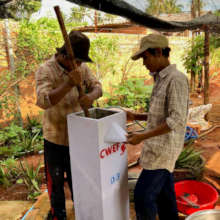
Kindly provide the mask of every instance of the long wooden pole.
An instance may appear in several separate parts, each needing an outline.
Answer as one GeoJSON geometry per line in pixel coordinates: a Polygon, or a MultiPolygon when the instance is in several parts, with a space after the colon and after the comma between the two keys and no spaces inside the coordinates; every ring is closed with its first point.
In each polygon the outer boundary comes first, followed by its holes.
{"type": "Polygon", "coordinates": [[[205,28],[205,36],[204,49],[204,53],[205,57],[204,62],[205,75],[204,84],[204,104],[208,104],[209,102],[209,29],[207,25],[205,28]]]}
{"type": "Polygon", "coordinates": [[[97,26],[97,11],[95,9],[94,17],[95,31],[95,33],[99,32],[96,30],[98,29],[97,26]]]}
{"type": "Polygon", "coordinates": [[[201,15],[201,8],[200,3],[201,5],[200,0],[198,0],[198,17],[202,16],[201,15]]]}
{"type": "MultiPolygon", "coordinates": [[[[55,6],[54,9],[59,23],[62,34],[64,39],[66,51],[67,51],[67,55],[70,60],[71,68],[73,70],[77,68],[77,64],[76,63],[74,54],[69,37],[67,33],[63,19],[59,6],[55,6]]],[[[77,88],[79,93],[79,97],[82,97],[84,94],[84,92],[82,88],[82,85],[79,85],[77,88]]],[[[86,117],[89,117],[89,110],[84,108],[83,110],[86,117]]]]}
{"type": "MultiPolygon", "coordinates": [[[[196,82],[196,77],[195,73],[194,68],[191,68],[191,75],[190,84],[190,88],[191,92],[194,92],[195,90],[196,84],[195,86],[196,82]]],[[[195,1],[193,0],[191,2],[191,17],[193,20],[196,16],[195,7],[195,1]]],[[[192,31],[192,49],[194,45],[194,41],[195,33],[196,32],[192,31]]]]}

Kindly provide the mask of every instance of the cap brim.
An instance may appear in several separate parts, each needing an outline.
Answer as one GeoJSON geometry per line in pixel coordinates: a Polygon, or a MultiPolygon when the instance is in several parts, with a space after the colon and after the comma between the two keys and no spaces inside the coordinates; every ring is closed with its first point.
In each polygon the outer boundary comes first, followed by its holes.
{"type": "Polygon", "coordinates": [[[138,51],[133,55],[131,57],[132,60],[136,60],[142,57],[143,53],[148,49],[143,48],[145,49],[142,49],[138,51]]]}
{"type": "MultiPolygon", "coordinates": [[[[75,57],[75,59],[80,61],[83,62],[92,62],[93,64],[93,60],[88,56],[89,57],[84,57],[78,58],[80,57],[75,57]]],[[[60,48],[56,48],[56,51],[59,52],[63,51],[65,48],[65,44],[60,48]]]]}
{"type": "Polygon", "coordinates": [[[80,61],[83,62],[92,62],[93,64],[93,60],[89,57],[81,58],[76,57],[75,59],[80,61]]]}

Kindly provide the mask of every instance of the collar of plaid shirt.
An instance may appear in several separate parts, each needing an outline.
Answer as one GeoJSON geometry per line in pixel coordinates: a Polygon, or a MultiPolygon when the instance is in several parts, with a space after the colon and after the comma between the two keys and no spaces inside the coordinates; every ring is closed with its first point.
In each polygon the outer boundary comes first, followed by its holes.
{"type": "Polygon", "coordinates": [[[58,64],[55,54],[52,59],[53,59],[56,67],[58,71],[57,72],[60,77],[65,74],[66,76],[67,74],[66,68],[65,70],[59,63],[58,64]]]}
{"type": "Polygon", "coordinates": [[[160,78],[164,78],[168,75],[171,70],[172,69],[176,69],[176,64],[172,64],[168,66],[159,72],[152,72],[148,73],[154,78],[154,81],[156,81],[157,75],[158,75],[158,73],[160,78]]]}

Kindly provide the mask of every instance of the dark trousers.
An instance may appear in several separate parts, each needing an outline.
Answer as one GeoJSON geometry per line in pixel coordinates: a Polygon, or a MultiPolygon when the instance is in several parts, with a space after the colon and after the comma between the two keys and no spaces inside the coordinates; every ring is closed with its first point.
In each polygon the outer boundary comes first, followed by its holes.
{"type": "Polygon", "coordinates": [[[137,220],[155,220],[157,213],[160,220],[179,220],[178,215],[174,185],[173,174],[168,171],[169,170],[163,169],[159,169],[157,170],[143,170],[137,182],[134,192],[134,197],[137,220]]]}
{"type": "Polygon", "coordinates": [[[71,191],[72,197],[73,199],[72,184],[71,171],[70,166],[70,162],[69,147],[60,145],[57,145],[46,140],[44,140],[44,153],[45,171],[49,196],[51,205],[51,211],[53,218],[53,220],[62,220],[66,219],[65,197],[64,190],[64,173],[66,172],[67,176],[67,180],[71,191]]]}

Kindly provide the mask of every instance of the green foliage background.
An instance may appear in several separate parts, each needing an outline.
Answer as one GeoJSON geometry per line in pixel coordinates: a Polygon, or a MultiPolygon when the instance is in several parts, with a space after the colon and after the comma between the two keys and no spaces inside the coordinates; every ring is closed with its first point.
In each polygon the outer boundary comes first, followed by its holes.
{"type": "MultiPolygon", "coordinates": [[[[129,60],[131,53],[124,53],[120,48],[120,38],[116,35],[111,37],[94,35],[95,36],[89,36],[91,41],[90,55],[95,63],[92,64],[88,64],[91,69],[96,76],[103,84],[103,89],[105,92],[101,102],[101,105],[112,103],[105,100],[110,98],[108,95],[118,91],[116,86],[123,87],[127,86],[125,81],[131,76],[131,71],[135,71],[135,78],[139,77],[143,80],[146,71],[138,64],[128,64],[127,60],[129,60]],[[141,68],[143,72],[142,76],[138,73],[141,68]]],[[[36,70],[36,68],[53,54],[56,52],[56,47],[60,47],[63,43],[61,32],[56,19],[43,18],[34,22],[22,21],[19,26],[17,42],[17,47],[16,71],[17,77],[24,77],[36,70]]],[[[141,95],[132,89],[128,94],[128,95],[133,97],[133,101],[126,99],[117,103],[123,106],[143,109],[146,105],[144,101],[136,102],[135,98],[140,100],[141,96],[145,100],[149,93],[142,90],[143,94],[141,95]]],[[[79,23],[67,23],[66,27],[68,31],[79,25],[79,23]]],[[[142,86],[136,82],[136,87],[139,91],[142,89],[137,86],[142,86]]]]}
{"type": "MultiPolygon", "coordinates": [[[[191,68],[197,75],[202,70],[204,58],[204,35],[197,35],[193,40],[193,44],[192,41],[190,41],[188,42],[188,46],[185,50],[185,52],[183,57],[184,63],[185,69],[186,67],[187,72],[191,72],[191,68]]],[[[210,62],[211,66],[214,65],[217,67],[219,67],[220,63],[220,38],[217,36],[214,35],[210,37],[210,62]]]]}

